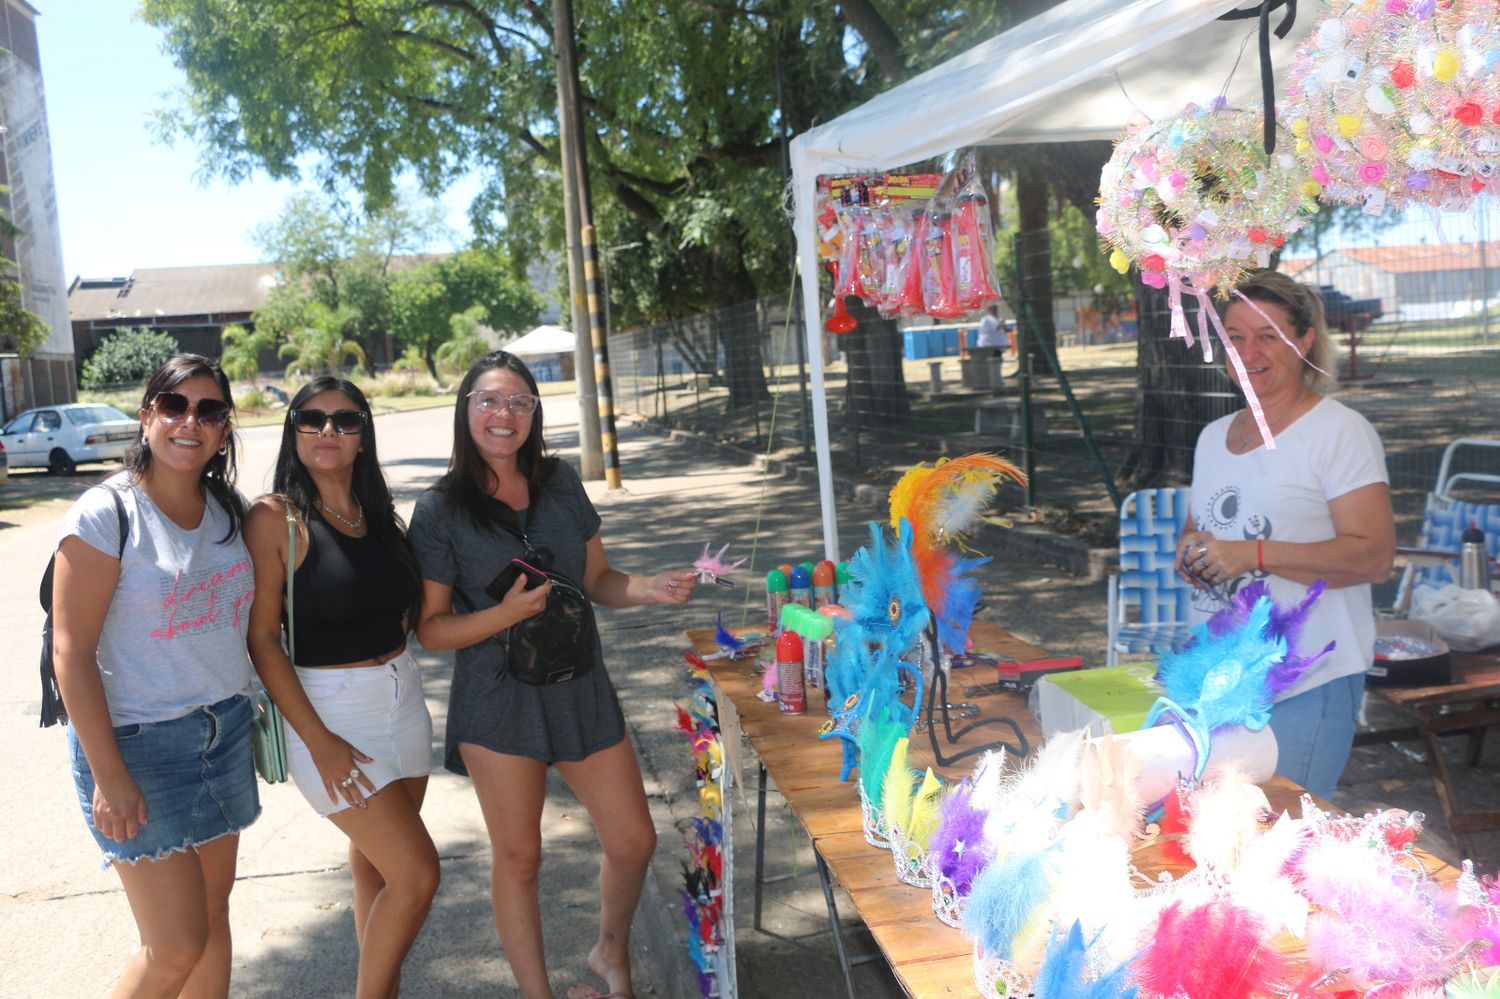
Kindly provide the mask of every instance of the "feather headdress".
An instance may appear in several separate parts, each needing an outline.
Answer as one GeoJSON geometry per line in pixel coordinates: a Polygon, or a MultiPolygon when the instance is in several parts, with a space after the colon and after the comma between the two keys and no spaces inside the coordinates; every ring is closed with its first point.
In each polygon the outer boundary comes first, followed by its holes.
{"type": "Polygon", "coordinates": [[[907,839],[925,852],[928,850],[940,819],[940,806],[945,786],[942,780],[928,767],[912,800],[911,811],[907,826],[907,839]]]}
{"type": "MultiPolygon", "coordinates": [[[[1309,668],[1335,648],[1336,643],[1330,642],[1320,651],[1310,654],[1299,647],[1298,638],[1314,604],[1326,589],[1326,584],[1320,579],[1309,587],[1303,600],[1289,608],[1284,608],[1273,601],[1264,637],[1286,640],[1287,650],[1284,659],[1269,670],[1266,680],[1267,691],[1272,699],[1289,687],[1309,668]]],[[[1263,580],[1257,580],[1235,592],[1229,607],[1216,612],[1207,622],[1209,633],[1222,636],[1241,626],[1249,620],[1260,599],[1270,597],[1269,585],[1263,580]]]]}
{"type": "Polygon", "coordinates": [[[963,535],[972,529],[1005,477],[1024,483],[1025,475],[1011,463],[993,454],[977,453],[938,463],[931,469],[921,464],[909,470],[890,492],[891,523],[911,522],[914,537],[912,551],[926,602],[936,620],[940,643],[954,652],[963,652],[980,590],[969,574],[990,559],[958,557],[948,546],[962,541],[963,535]]]}
{"type": "Polygon", "coordinates": [[[1051,847],[1033,851],[1017,851],[988,865],[975,880],[963,915],[963,929],[984,947],[987,954],[1006,960],[1014,959],[1020,938],[1034,936],[1053,891],[1048,853],[1051,847]]]}
{"type": "Polygon", "coordinates": [[[1287,639],[1266,634],[1273,605],[1268,596],[1257,601],[1246,620],[1239,626],[1216,635],[1203,624],[1194,628],[1192,641],[1181,650],[1164,655],[1160,661],[1156,677],[1163,687],[1164,697],[1187,712],[1205,733],[1224,726],[1242,724],[1255,731],[1268,724],[1272,699],[1267,676],[1286,659],[1287,639]]]}
{"type": "Polygon", "coordinates": [[[1090,964],[1088,952],[1094,941],[1085,942],[1081,924],[1075,920],[1067,932],[1053,937],[1034,983],[1034,994],[1052,999],[1134,999],[1139,990],[1130,984],[1128,965],[1119,965],[1100,977],[1090,980],[1088,974],[1090,964]]]}
{"type": "Polygon", "coordinates": [[[1080,760],[1084,737],[1082,731],[1054,735],[1028,758],[1025,767],[1017,773],[1004,776],[992,786],[983,784],[977,787],[973,798],[974,806],[987,813],[985,828],[986,841],[997,856],[1003,856],[1010,850],[1036,850],[1053,839],[1060,824],[1076,810],[1079,796],[1080,760]]]}
{"type": "Polygon", "coordinates": [[[984,755],[974,774],[951,789],[941,802],[939,820],[929,845],[929,851],[937,871],[952,883],[956,896],[961,898],[968,895],[974,879],[992,856],[984,841],[985,812],[974,806],[973,798],[977,782],[986,776],[997,782],[1003,761],[1003,750],[984,755]]]}
{"type": "Polygon", "coordinates": [[[1147,994],[1162,996],[1189,996],[1195,999],[1232,999],[1277,994],[1274,990],[1283,973],[1284,961],[1266,933],[1263,923],[1252,913],[1223,900],[1211,900],[1188,910],[1178,901],[1164,908],[1147,948],[1131,963],[1134,975],[1147,994]]]}
{"type": "Polygon", "coordinates": [[[866,718],[860,728],[858,740],[860,749],[860,784],[873,807],[880,807],[884,792],[885,780],[897,743],[905,738],[907,726],[891,718],[888,712],[882,711],[878,715],[866,718]]]}
{"type": "Polygon", "coordinates": [[[871,802],[883,810],[887,829],[898,828],[905,832],[909,827],[912,804],[918,777],[908,766],[907,759],[909,740],[904,736],[896,741],[885,773],[882,794],[871,802]]]}

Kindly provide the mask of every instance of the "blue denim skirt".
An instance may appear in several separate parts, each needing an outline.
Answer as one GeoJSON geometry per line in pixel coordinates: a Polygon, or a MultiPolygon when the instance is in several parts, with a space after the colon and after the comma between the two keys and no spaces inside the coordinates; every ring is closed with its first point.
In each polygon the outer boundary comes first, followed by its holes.
{"type": "Polygon", "coordinates": [[[168,721],[122,725],[113,729],[126,769],[145,795],[147,821],[134,837],[122,843],[107,838],[95,828],[91,812],[95,782],[73,728],[68,735],[76,793],[87,824],[103,854],[106,867],[109,863],[159,859],[243,830],[259,815],[260,807],[251,747],[252,703],[248,696],[235,696],[168,721]]]}

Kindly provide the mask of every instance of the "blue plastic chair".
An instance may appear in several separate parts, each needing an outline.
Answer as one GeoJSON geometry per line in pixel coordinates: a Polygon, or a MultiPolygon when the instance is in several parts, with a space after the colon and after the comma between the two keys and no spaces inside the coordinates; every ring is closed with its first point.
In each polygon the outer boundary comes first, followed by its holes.
{"type": "Polygon", "coordinates": [[[1177,542],[1189,514],[1189,489],[1180,487],[1140,490],[1127,495],[1120,508],[1120,573],[1109,576],[1107,665],[1116,666],[1121,655],[1161,655],[1188,638],[1192,588],[1173,571],[1177,542]]]}
{"type": "Polygon", "coordinates": [[[1451,494],[1456,487],[1479,485],[1491,491],[1500,486],[1500,474],[1474,471],[1452,472],[1454,455],[1462,448],[1491,448],[1492,466],[1500,457],[1500,440],[1466,438],[1453,441],[1444,451],[1433,490],[1426,498],[1423,521],[1415,549],[1404,549],[1400,552],[1407,560],[1397,592],[1395,606],[1402,614],[1408,610],[1412,591],[1418,585],[1440,586],[1457,581],[1457,559],[1440,553],[1459,552],[1462,535],[1472,522],[1485,533],[1487,550],[1492,560],[1500,556],[1500,504],[1457,499],[1451,494]]]}

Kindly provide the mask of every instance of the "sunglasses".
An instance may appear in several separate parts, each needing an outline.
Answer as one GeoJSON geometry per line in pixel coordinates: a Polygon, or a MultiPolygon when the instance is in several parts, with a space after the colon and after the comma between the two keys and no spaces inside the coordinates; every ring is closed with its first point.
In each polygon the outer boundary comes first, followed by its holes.
{"type": "Polygon", "coordinates": [[[291,411],[289,415],[296,432],[304,434],[321,434],[331,422],[336,433],[341,436],[348,436],[362,434],[366,424],[366,413],[356,410],[342,409],[329,413],[319,409],[300,409],[291,411]]]}
{"type": "Polygon", "coordinates": [[[199,424],[206,427],[217,428],[224,426],[228,422],[231,411],[230,405],[222,400],[205,397],[198,400],[195,407],[183,394],[172,392],[160,392],[153,398],[152,405],[159,417],[168,423],[177,423],[185,419],[189,412],[193,411],[199,424]]]}
{"type": "Polygon", "coordinates": [[[529,415],[538,408],[540,401],[539,397],[526,393],[518,393],[507,395],[489,390],[480,390],[469,393],[470,404],[479,413],[489,415],[508,410],[518,416],[529,415]]]}

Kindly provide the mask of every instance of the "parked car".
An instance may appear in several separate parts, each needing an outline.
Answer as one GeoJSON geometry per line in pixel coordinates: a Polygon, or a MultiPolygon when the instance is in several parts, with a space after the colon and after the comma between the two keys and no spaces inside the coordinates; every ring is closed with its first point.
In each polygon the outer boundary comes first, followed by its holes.
{"type": "Polygon", "coordinates": [[[0,484],[4,484],[8,476],[8,468],[9,460],[2,442],[0,444],[0,484]]]}
{"type": "Polygon", "coordinates": [[[37,408],[23,412],[5,426],[0,438],[11,467],[47,467],[52,473],[62,475],[71,474],[79,463],[120,459],[140,433],[140,422],[110,406],[98,404],[67,404],[37,408]]]}

